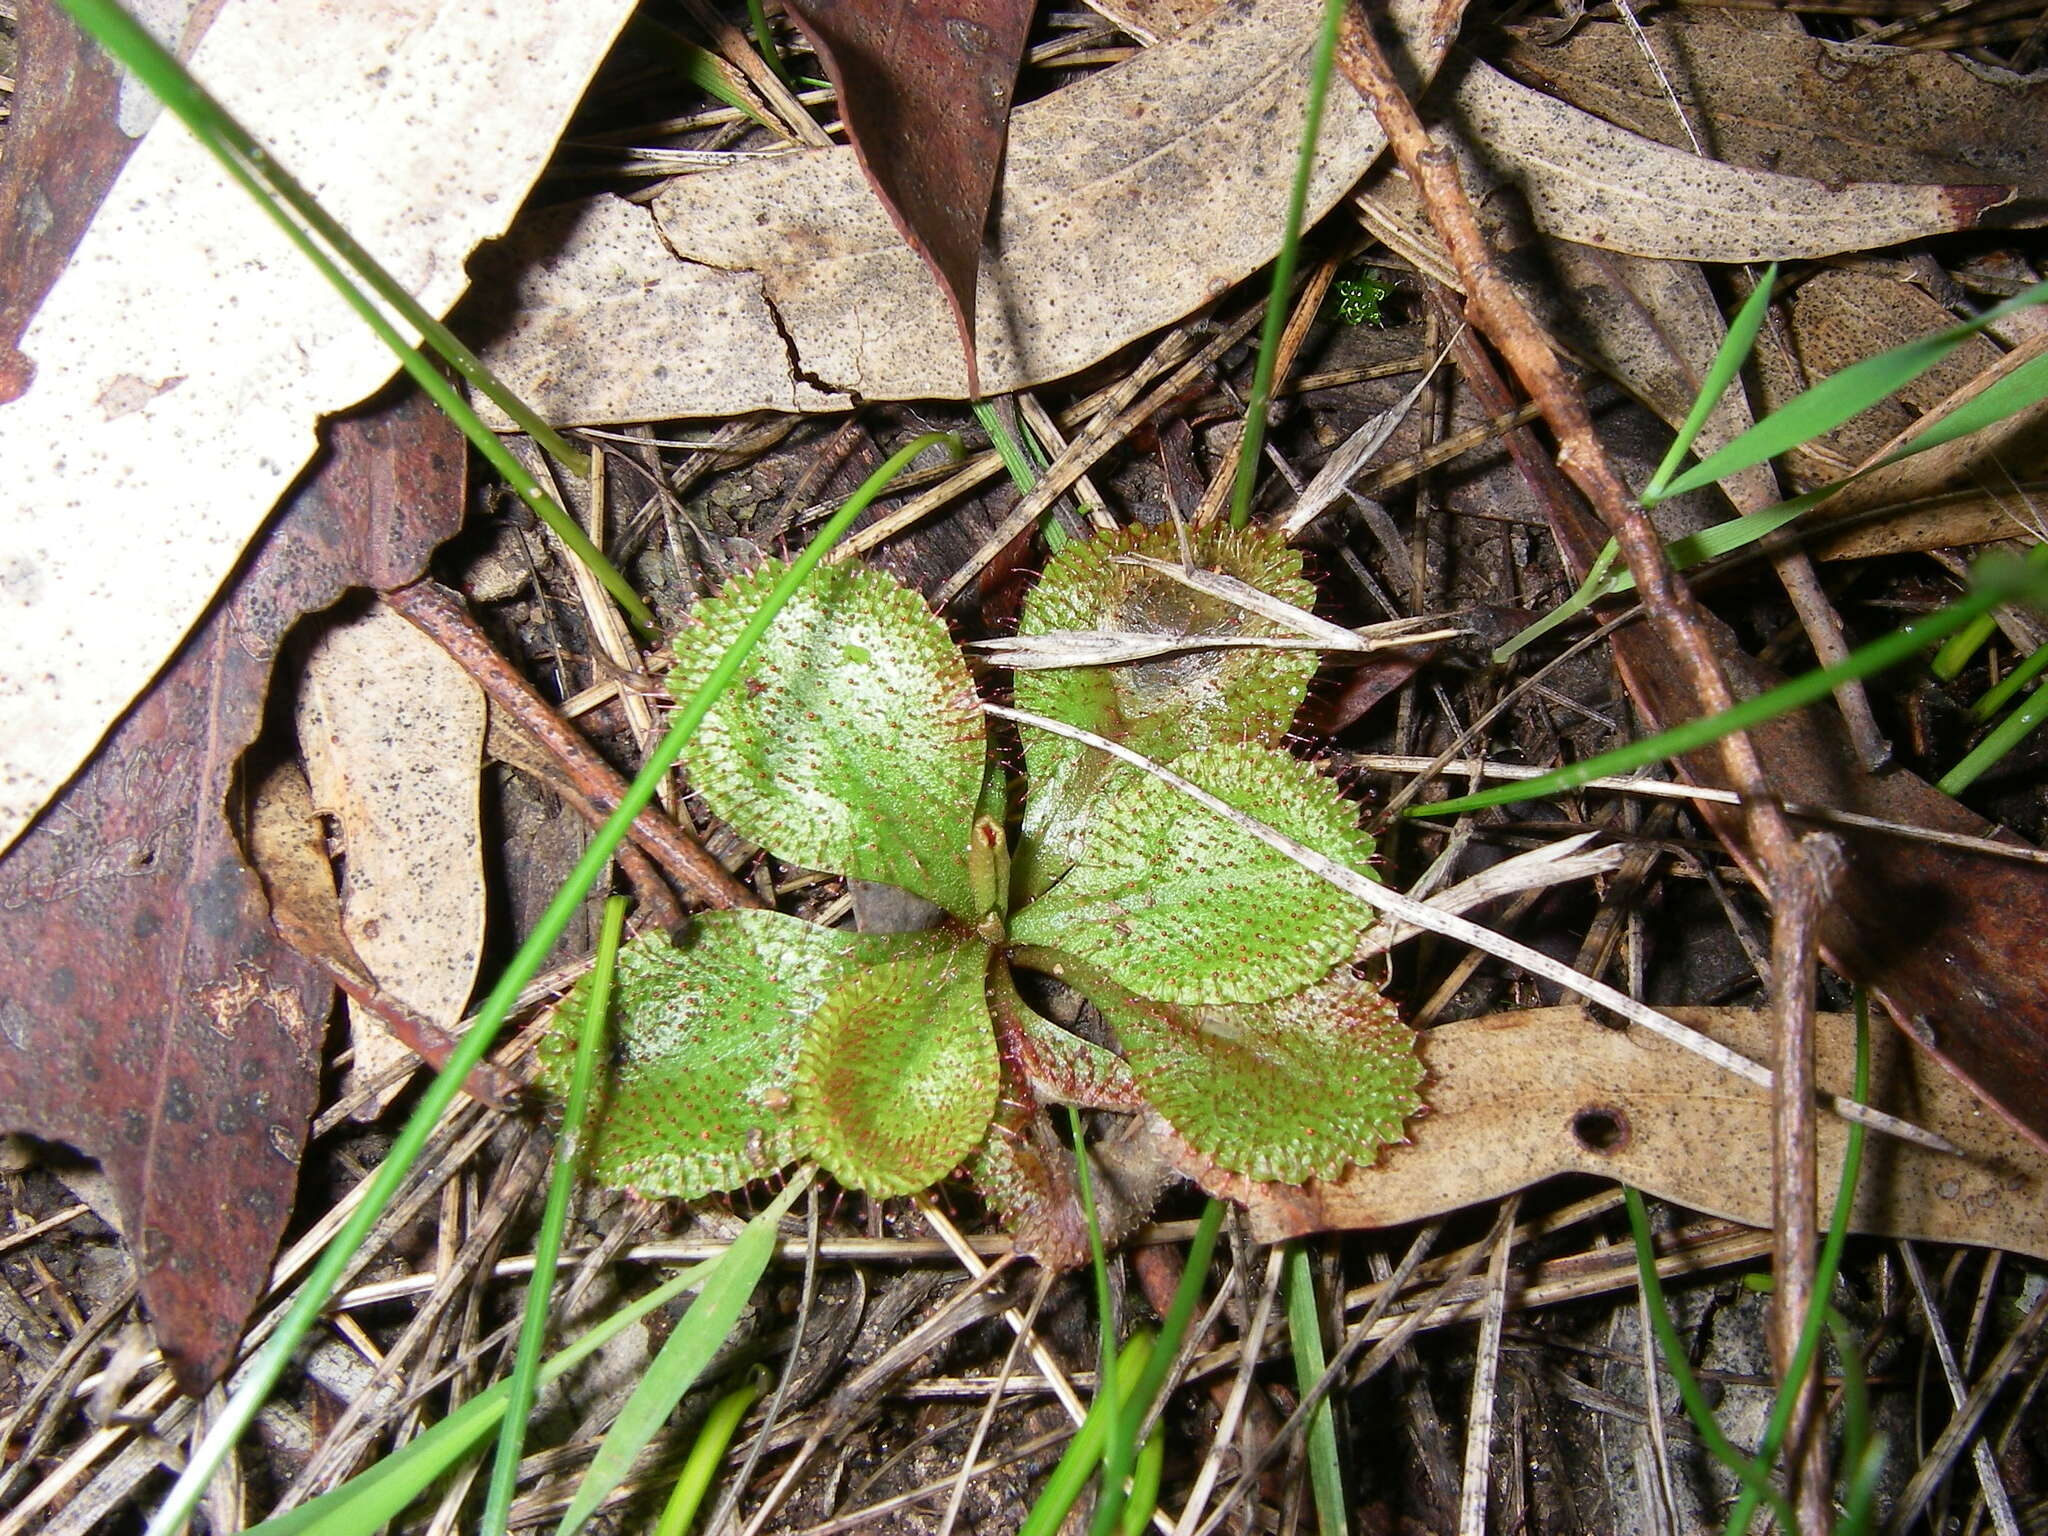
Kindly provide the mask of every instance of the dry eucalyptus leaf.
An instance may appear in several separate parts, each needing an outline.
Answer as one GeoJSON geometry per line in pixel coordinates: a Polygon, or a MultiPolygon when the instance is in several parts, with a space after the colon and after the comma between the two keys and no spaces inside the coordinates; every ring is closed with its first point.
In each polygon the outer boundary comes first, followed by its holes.
{"type": "MultiPolygon", "coordinates": [[[[1812,558],[1829,561],[1865,559],[1888,555],[1963,548],[2017,538],[2039,538],[2038,519],[2030,508],[2048,508],[2048,480],[2030,475],[1999,491],[1962,490],[1889,503],[1842,525],[1832,518],[1807,547],[1812,558]]],[[[2037,417],[2036,428],[2048,420],[2048,411],[2037,417]]]]}
{"type": "MultiPolygon", "coordinates": [[[[536,223],[497,255],[519,304],[487,358],[545,416],[568,423],[844,407],[855,398],[962,397],[967,385],[954,322],[925,269],[889,222],[848,148],[777,155],[677,179],[645,210],[601,199],[536,223]]],[[[1271,259],[1279,244],[1319,7],[1308,0],[1233,0],[1173,39],[1013,112],[999,212],[981,274],[976,330],[983,390],[1006,393],[1077,371],[1133,339],[1180,319],[1271,259]]],[[[1377,123],[1352,92],[1331,92],[1308,209],[1314,219],[1351,188],[1384,143],[1377,123]]],[[[1395,24],[1419,36],[1427,0],[1397,0],[1395,24]]]]}
{"type": "MultiPolygon", "coordinates": [[[[18,344],[35,369],[25,393],[0,408],[0,458],[9,468],[0,514],[0,847],[76,768],[192,625],[314,447],[317,417],[363,398],[394,372],[392,356],[176,120],[164,118],[127,163],[72,260],[18,344]]],[[[431,310],[446,310],[467,286],[462,261],[477,242],[499,232],[523,198],[630,6],[522,0],[485,9],[465,4],[358,8],[340,25],[328,6],[299,1],[228,6],[208,31],[191,64],[295,176],[431,310]]]]}
{"type": "MultiPolygon", "coordinates": [[[[339,824],[345,851],[342,930],[381,988],[420,1017],[445,1028],[456,1024],[474,987],[485,917],[479,784],[487,706],[478,687],[446,653],[393,611],[380,605],[326,631],[308,656],[299,693],[298,732],[315,806],[339,824]]],[[[351,1000],[357,1079],[375,1079],[409,1051],[351,1000]]]]}
{"type": "Polygon", "coordinates": [[[1983,211],[2010,198],[2010,187],[1853,182],[1837,185],[1710,161],[1629,132],[1508,78],[1475,60],[1456,85],[1453,111],[1471,147],[1527,196],[1537,227],[1554,236],[1638,256],[1732,263],[1807,258],[1872,249],[1972,226],[1983,211]]]}
{"type": "MultiPolygon", "coordinates": [[[[1718,160],[1830,182],[2003,182],[2019,188],[2019,199],[1993,217],[1997,224],[2038,223],[2048,212],[2048,78],[2019,76],[1940,51],[1825,40],[1794,29],[1763,29],[1704,7],[1674,10],[1645,23],[1644,32],[1695,127],[1718,160]]],[[[1513,76],[1626,128],[1680,149],[1690,148],[1661,82],[1618,22],[1590,22],[1560,46],[1512,45],[1503,63],[1513,76]]]]}
{"type": "MultiPolygon", "coordinates": [[[[1815,257],[1870,249],[1972,226],[1983,211],[2010,196],[2010,187],[1854,182],[1839,185],[1723,164],[1631,133],[1523,85],[1476,61],[1470,61],[1448,97],[1432,96],[1423,109],[1455,124],[1468,187],[1512,189],[1538,229],[1553,237],[1639,257],[1732,263],[1815,257]]],[[[1459,281],[1410,184],[1384,167],[1360,189],[1359,215],[1374,233],[1428,274],[1457,288],[1459,281]]],[[[1480,203],[1482,220],[1501,217],[1498,192],[1480,203]]]]}
{"type": "MultiPolygon", "coordinates": [[[[1422,1032],[1428,1111],[1375,1166],[1299,1190],[1265,1184],[1230,1191],[1249,1200],[1255,1237],[1266,1242],[1311,1231],[1392,1225],[1487,1200],[1568,1171],[1620,1179],[1683,1205],[1760,1227],[1771,1225],[1771,1095],[1729,1074],[1704,1074],[1691,1054],[1644,1031],[1607,1028],[1580,1007],[1560,1007],[1494,1015],[1422,1032]]],[[[1963,1155],[1949,1156],[1891,1138],[1868,1137],[1852,1220],[1856,1231],[1986,1246],[2048,1258],[2048,1159],[1898,1032],[1873,1021],[1873,1103],[1901,1113],[1953,1140],[1963,1155]]],[[[1682,1021],[1753,1057],[1768,1053],[1771,1016],[1751,1009],[1672,1009],[1682,1021]]],[[[1853,1082],[1853,1019],[1822,1014],[1816,1028],[1818,1083],[1845,1094],[1853,1082]]],[[[1832,1116],[1818,1115],[1821,1186],[1831,1201],[1847,1127],[1832,1116]]]]}

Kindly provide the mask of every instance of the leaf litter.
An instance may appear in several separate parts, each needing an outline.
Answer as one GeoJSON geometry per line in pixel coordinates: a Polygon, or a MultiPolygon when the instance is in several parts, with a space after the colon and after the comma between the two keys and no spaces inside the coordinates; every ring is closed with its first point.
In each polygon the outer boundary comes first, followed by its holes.
{"type": "MultiPolygon", "coordinates": [[[[1414,1130],[1419,1134],[1428,1130],[1430,1126],[1429,1120],[1425,1119],[1416,1123],[1414,1130]]],[[[2025,1251],[2028,1245],[2023,1241],[2014,1241],[2009,1244],[2015,1251],[2025,1251]]],[[[1692,1229],[1688,1229],[1687,1233],[1681,1235],[1681,1242],[1692,1242],[1693,1236],[1692,1229]]],[[[1719,1239],[1711,1239],[1702,1231],[1699,1235],[1702,1242],[1709,1242],[1719,1239]]],[[[1418,1150],[1425,1144],[1418,1140],[1413,1147],[1406,1150],[1418,1150]]],[[[1694,1158],[1693,1163],[1697,1165],[1708,1160],[1694,1158]]],[[[1972,1208],[1982,1208],[1982,1202],[1973,1203],[1972,1208]]],[[[1994,1235],[1991,1241],[2004,1241],[2005,1239],[1994,1235]]],[[[1700,1204],[1709,1203],[1707,1197],[1703,1195],[1700,1204]]],[[[1708,1248],[1701,1248],[1701,1252],[1715,1251],[1708,1248]]],[[[1682,1084],[1683,1072],[1680,1068],[1679,1077],[1682,1084]]],[[[1448,1124],[1448,1118],[1438,1122],[1442,1124],[1448,1124]]],[[[1995,1219],[1990,1223],[1994,1229],[1997,1225],[1995,1219]]],[[[2008,1232],[2007,1237],[2016,1235],[2008,1232]]],[[[1396,1156],[1402,1155],[1396,1152],[1396,1156]]]]}

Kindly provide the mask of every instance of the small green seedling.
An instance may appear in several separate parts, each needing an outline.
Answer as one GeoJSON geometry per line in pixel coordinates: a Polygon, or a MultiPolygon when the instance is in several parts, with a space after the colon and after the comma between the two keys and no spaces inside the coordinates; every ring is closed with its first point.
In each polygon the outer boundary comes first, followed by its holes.
{"type": "MultiPolygon", "coordinates": [[[[849,564],[823,569],[791,602],[685,754],[693,785],[738,833],[796,864],[902,888],[940,909],[936,927],[912,934],[849,933],[767,910],[702,913],[679,943],[643,936],[620,954],[614,1077],[589,1167],[597,1180],[650,1195],[697,1198],[814,1159],[846,1186],[886,1196],[920,1190],[963,1167],[1028,1248],[1054,1263],[1085,1259],[1071,1160],[1044,1114],[1048,1102],[1156,1113],[1218,1172],[1292,1184],[1370,1162],[1419,1106],[1411,1033],[1347,961],[1370,910],[1139,771],[1063,738],[1027,731],[1023,745],[1030,786],[1014,851],[1007,827],[1008,784],[992,753],[969,666],[924,601],[883,574],[849,564]],[[1120,1054],[1039,1016],[1018,973],[1049,975],[1087,997],[1113,1032],[1120,1054]]],[[[1301,651],[1218,648],[1126,665],[1018,673],[1016,705],[1129,745],[1333,859],[1364,872],[1373,846],[1335,785],[1279,748],[1316,663],[1301,651]]],[[[1178,557],[1172,532],[1131,530],[1070,546],[1050,563],[1021,620],[1027,634],[1094,628],[1188,635],[1279,636],[1284,628],[1119,556],[1178,557]]],[[[677,643],[673,690],[687,698],[753,612],[780,568],[771,564],[701,604],[677,643]]],[[[1208,530],[1193,536],[1193,558],[1304,608],[1311,596],[1294,553],[1267,533],[1208,530]]],[[[567,1080],[567,1028],[542,1051],[546,1083],[567,1080]]]]}
{"type": "Polygon", "coordinates": [[[1369,324],[1383,328],[1386,323],[1384,304],[1396,291],[1393,285],[1383,281],[1377,269],[1367,267],[1357,279],[1339,279],[1334,283],[1339,317],[1348,325],[1369,324]]]}

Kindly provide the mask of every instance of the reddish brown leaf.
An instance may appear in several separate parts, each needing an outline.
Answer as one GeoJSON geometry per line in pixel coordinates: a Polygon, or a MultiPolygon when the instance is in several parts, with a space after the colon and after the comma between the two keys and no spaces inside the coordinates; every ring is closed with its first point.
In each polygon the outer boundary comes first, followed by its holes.
{"type": "Polygon", "coordinates": [[[808,36],[836,89],[843,117],[861,166],[899,230],[940,282],[959,327],[971,394],[980,397],[975,345],[975,302],[982,238],[1003,153],[1011,100],[1034,6],[1030,0],[790,0],[789,10],[808,36]]]}
{"type": "Polygon", "coordinates": [[[454,429],[420,398],[331,426],[329,453],[287,508],[249,571],[114,731],[93,761],[0,862],[0,1125],[68,1143],[100,1159],[113,1182],[161,1348],[184,1388],[199,1391],[223,1373],[289,1214],[317,1084],[318,1051],[332,999],[325,976],[278,941],[260,888],[224,815],[237,758],[256,732],[278,639],[301,612],[330,603],[350,585],[410,579],[459,518],[464,453],[454,429]]]}
{"type": "Polygon", "coordinates": [[[0,164],[0,272],[7,276],[0,290],[0,404],[17,398],[31,382],[32,364],[15,346],[136,142],[121,131],[114,118],[121,75],[108,56],[78,30],[52,0],[21,0],[18,12],[20,55],[4,164],[0,164]]]}

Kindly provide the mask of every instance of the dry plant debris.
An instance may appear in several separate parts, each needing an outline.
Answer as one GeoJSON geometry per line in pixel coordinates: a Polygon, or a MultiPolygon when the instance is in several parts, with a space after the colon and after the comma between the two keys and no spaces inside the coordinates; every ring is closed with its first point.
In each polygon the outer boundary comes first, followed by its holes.
{"type": "MultiPolygon", "coordinates": [[[[178,122],[166,119],[120,167],[94,219],[19,338],[0,424],[0,455],[11,467],[0,537],[8,552],[0,631],[0,847],[14,839],[177,648],[316,447],[318,418],[358,403],[392,376],[393,356],[178,122]],[[104,617],[89,625],[74,618],[88,607],[104,617]]],[[[204,33],[191,65],[226,92],[232,109],[431,310],[444,313],[468,286],[463,264],[474,245],[501,232],[534,181],[627,9],[525,0],[488,15],[456,3],[333,29],[316,24],[317,7],[230,5],[204,33]],[[513,101],[499,88],[496,63],[509,52],[530,70],[535,92],[513,101]]],[[[70,200],[69,167],[58,158],[7,201],[18,220],[70,200]]]]}
{"type": "MultiPolygon", "coordinates": [[[[1617,1175],[1717,1218],[1668,1217],[1658,1267],[1731,1421],[1764,1390],[1763,1305],[1714,1272],[1758,1265],[1771,1248],[1770,1096],[1567,1009],[1500,1014],[1551,997],[1477,957],[1410,943],[1376,964],[1423,1029],[1431,1108],[1409,1143],[1339,1181],[1255,1188],[1168,1422],[1167,1506],[1201,1526],[1307,1517],[1299,1481],[1284,1475],[1303,1417],[1270,1319],[1279,1269],[1258,1244],[1288,1231],[1398,1223],[1314,1240],[1339,1362],[1340,1441],[1357,1527],[1590,1531],[1707,1528],[1729,1491],[1646,1369],[1628,1252],[1607,1185],[1617,1175]]],[[[1987,46],[2026,64],[2038,20],[1891,12],[1801,31],[1700,7],[1643,17],[1676,112],[1619,14],[1571,10],[1560,44],[1465,23],[1459,94],[1422,95],[1422,113],[1459,133],[1522,123],[1458,159],[1487,250],[1547,333],[1668,422],[1684,412],[1729,303],[1730,275],[1701,270],[1755,254],[1841,254],[1799,265],[1758,369],[1759,408],[1900,336],[2037,276],[2039,81],[1996,73],[1987,46]],[[1981,219],[1982,239],[1917,239],[1981,219]]],[[[529,235],[563,255],[519,276],[539,356],[528,382],[590,423],[661,421],[593,435],[612,501],[594,519],[671,620],[793,537],[877,441],[944,408],[871,409],[830,440],[804,424],[710,436],[670,415],[771,406],[837,410],[862,399],[956,391],[955,318],[849,169],[849,151],[765,154],[719,127],[662,131],[737,168],[677,178],[646,207],[608,196],[528,220],[495,260],[516,265],[529,235]],[[816,178],[824,227],[879,287],[848,287],[803,244],[701,254],[664,242],[760,209],[733,188],[769,186],[794,217],[816,178]],[[675,345],[679,306],[697,311],[708,350],[675,345]]],[[[715,1386],[758,1359],[795,1362],[781,1417],[744,1428],[737,1457],[763,1458],[713,1523],[733,1530],[814,1438],[773,1528],[928,1530],[956,1498],[960,1529],[1013,1529],[1086,1391],[1090,1305],[1071,1281],[1039,1281],[970,1196],[917,1206],[823,1198],[785,1235],[787,1266],[736,1334],[715,1386]]],[[[1223,238],[1108,215],[1040,278],[1001,265],[981,278],[986,384],[1049,383],[1024,403],[1051,462],[1043,490],[1019,505],[963,476],[884,512],[859,539],[866,555],[940,596],[963,635],[1002,632],[1042,513],[1073,532],[1071,487],[1097,519],[1200,522],[1229,461],[1253,305],[1240,295],[1203,309],[1268,255],[1286,134],[1261,110],[1179,176],[1223,238]],[[991,295],[1040,294],[1049,362],[1015,363],[991,295]],[[1140,365],[1118,357],[1073,385],[1050,382],[1174,321],[1140,365]]],[[[1574,834],[1590,821],[1614,841],[1570,866],[1576,885],[1500,881],[1485,919],[1660,1004],[1720,999],[1745,1006],[1689,1016],[1755,1057],[1783,1038],[1814,940],[1850,961],[1843,927],[1942,1048],[2026,1115],[2012,1032],[2038,1008],[2038,873],[1951,846],[1935,853],[1865,827],[1809,929],[1790,921],[1797,869],[1754,851],[1781,834],[1592,793],[1559,802],[1574,834]],[[1970,940],[1957,965],[1901,976],[1930,933],[1970,940]],[[1718,826],[1755,873],[1727,860],[1703,830],[1718,826]],[[1947,1021],[1963,990],[1992,999],[1947,1021]]],[[[1321,611],[1344,626],[1447,611],[1486,637],[1517,629],[1566,589],[1605,529],[1561,487],[1548,449],[1471,335],[1453,341],[1460,285],[1489,300],[1389,172],[1374,176],[1322,233],[1329,281],[1356,242],[1355,222],[1392,247],[1365,256],[1392,285],[1389,333],[1354,331],[1296,300],[1297,394],[1282,411],[1273,469],[1299,492],[1332,446],[1391,412],[1383,457],[1303,537],[1322,576],[1321,611]],[[1550,521],[1568,553],[1556,570],[1540,535],[1550,521]]],[[[1877,1147],[1858,1228],[1912,1241],[1855,1245],[1834,1300],[1871,1351],[1880,1416],[1891,1415],[1899,1510],[1981,1495],[2000,1532],[2042,1508],[2036,1147],[1989,1118],[1899,1034],[1882,1040],[1878,1098],[1966,1148],[1953,1167],[1911,1146],[1877,1147]],[[1949,1427],[1916,1443],[1916,1409],[1949,1427]],[[1909,1383],[1924,1353],[1938,1398],[1909,1383]]],[[[497,1369],[546,1140],[478,1103],[453,1115],[342,1301],[295,1394],[267,1420],[211,1507],[218,1528],[299,1502],[435,1418],[497,1369]]],[[[1586,755],[1652,716],[1697,712],[1703,652],[1739,694],[1762,675],[1753,652],[1794,667],[1818,614],[1853,641],[1946,581],[1915,559],[1801,572],[1771,551],[1790,598],[1734,576],[1716,585],[1689,662],[1640,624],[1504,677],[1481,663],[1485,641],[1439,635],[1414,655],[1331,665],[1295,746],[1362,765],[1373,751],[1462,756],[1473,721],[1501,711],[1484,746],[1533,761],[1586,755]]],[[[197,1418],[140,1339],[118,1249],[54,1171],[4,1172],[15,1230],[0,1234],[0,1532],[84,1532],[129,1518],[197,1418]]],[[[491,861],[510,908],[570,852],[654,718],[641,658],[544,556],[479,602],[480,625],[446,589],[415,583],[392,600],[463,662],[503,706],[484,791],[510,852],[491,861]]],[[[1759,737],[1756,768],[1787,800],[1989,833],[1977,809],[2038,838],[2043,826],[2036,759],[1984,786],[1967,812],[1898,768],[1872,772],[1870,728],[1914,769],[1954,760],[1956,704],[1938,685],[1873,687],[1862,735],[1804,723],[1759,737]]],[[[817,872],[807,851],[708,815],[691,796],[649,814],[625,872],[658,927],[684,905],[773,906],[699,921],[830,929],[874,895],[817,872]]],[[[2040,417],[1875,478],[1850,494],[1882,520],[1827,552],[1936,548],[2019,533],[2039,521],[2040,417]]],[[[1052,159],[1113,83],[1221,30],[1248,56],[1257,41],[1270,86],[1300,69],[1307,6],[1116,6],[1133,37],[1056,18],[1062,35],[1118,58],[1020,115],[1052,159]]],[[[591,1201],[579,1215],[564,1318],[641,1287],[646,1270],[711,1254],[733,1223],[719,1204],[591,1201]]],[[[1852,465],[1914,419],[2038,356],[2039,331],[1997,332],[1918,396],[1726,488],[1746,510],[1852,465]]],[[[515,1518],[539,1526],[563,1508],[617,1383],[653,1342],[631,1335],[592,1380],[546,1405],[515,1518]]],[[[1560,830],[1557,821],[1381,829],[1382,872],[1403,889],[1432,890],[1560,830]]],[[[315,1206],[352,1186],[378,1134],[349,1120],[404,1087],[408,1068],[351,1085],[321,1116],[308,1160],[310,1221],[279,1268],[287,1285],[316,1243],[315,1206]]],[[[1182,1211],[1164,1120],[1091,1118],[1094,1157],[1135,1204],[1182,1211]]],[[[293,939],[379,1018],[409,1019],[315,893],[301,910],[264,866],[293,939]]],[[[1638,407],[1592,385],[1593,427],[1616,480],[1636,484],[1663,439],[1638,407]]],[[[1183,1221],[1137,1234],[1126,1317],[1162,1303],[1183,1221]]],[[[1346,99],[1318,208],[1354,190],[1378,130],[1346,99]]],[[[659,1440],[615,1518],[647,1520],[688,1441],[659,1440]]],[[[224,1362],[223,1319],[240,1304],[215,1297],[183,1347],[186,1379],[224,1362]]],[[[2001,615],[1997,673],[2047,635],[2025,614],[2001,615]]],[[[1838,1015],[1815,1020],[1824,1086],[1844,1084],[1838,1015]]],[[[288,796],[280,839],[312,867],[324,849],[288,796]]],[[[411,1518],[450,1529],[465,1516],[459,1478],[411,1518]]],[[[1717,500],[1669,508],[1666,538],[1727,513],[1717,500]]],[[[1455,6],[1408,18],[1436,44],[1456,25],[1455,6]]],[[[1824,1190],[1840,1129],[1810,1128],[1824,1190]]],[[[1244,652],[1175,652],[1140,663],[1156,670],[1244,652]]],[[[1733,436],[1748,413],[1733,397],[1706,442],[1733,436]]],[[[290,975],[288,952],[262,959],[272,986],[290,975]]],[[[531,1033],[499,1065],[525,1072],[531,1033]]]]}

